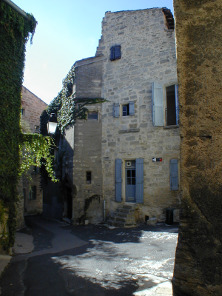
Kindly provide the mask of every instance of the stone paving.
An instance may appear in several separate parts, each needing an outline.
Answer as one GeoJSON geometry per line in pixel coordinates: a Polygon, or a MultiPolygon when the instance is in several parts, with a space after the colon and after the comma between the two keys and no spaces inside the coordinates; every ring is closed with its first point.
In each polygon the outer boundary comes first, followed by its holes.
{"type": "MultiPolygon", "coordinates": [[[[78,248],[83,245],[87,246],[87,252],[77,255],[67,255],[63,252],[64,255],[52,255],[52,261],[62,266],[61,272],[65,278],[66,275],[74,272],[76,277],[87,279],[90,283],[98,284],[105,289],[110,288],[114,289],[120,287],[123,282],[134,281],[138,284],[139,283],[137,291],[129,295],[138,296],[172,296],[172,287],[171,283],[172,273],[172,269],[174,258],[165,258],[160,255],[163,249],[168,248],[161,243],[169,241],[169,247],[176,247],[177,233],[172,229],[168,232],[156,231],[158,232],[146,231],[141,231],[139,238],[142,244],[138,244],[137,237],[137,230],[113,229],[113,235],[116,241],[107,241],[110,232],[99,227],[89,226],[86,228],[70,227],[58,228],[58,224],[45,223],[44,228],[58,234],[52,240],[52,248],[39,250],[34,251],[33,235],[17,232],[16,235],[15,244],[13,248],[13,253],[19,258],[24,255],[30,258],[50,253],[55,254],[75,246],[78,248]],[[90,242],[90,248],[83,239],[84,235],[88,237],[90,242]],[[104,236],[104,240],[100,240],[100,236],[104,236]],[[93,265],[93,272],[89,267],[93,265]],[[83,233],[82,229],[85,229],[85,234],[83,233]],[[135,242],[132,240],[135,235],[135,242]],[[72,228],[72,234],[69,233],[72,228]],[[134,249],[137,245],[137,250],[134,249]],[[142,242],[144,242],[144,248],[142,242]]],[[[0,256],[0,271],[2,272],[6,265],[10,262],[11,256],[0,256]]],[[[70,286],[70,291],[74,288],[70,286]]],[[[173,249],[170,253],[173,254],[173,249]]]]}

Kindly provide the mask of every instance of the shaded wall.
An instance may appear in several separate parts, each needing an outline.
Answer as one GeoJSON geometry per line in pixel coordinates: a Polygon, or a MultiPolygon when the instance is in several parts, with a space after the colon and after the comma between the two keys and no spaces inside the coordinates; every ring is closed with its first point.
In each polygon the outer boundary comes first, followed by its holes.
{"type": "Polygon", "coordinates": [[[222,4],[220,0],[211,1],[183,0],[174,0],[176,23],[176,31],[179,87],[181,140],[181,174],[182,208],[181,219],[173,282],[174,296],[195,295],[207,296],[212,295],[222,295],[222,217],[221,213],[222,205],[222,176],[221,172],[222,162],[221,146],[222,140],[221,129],[222,107],[222,62],[221,58],[222,52],[221,42],[222,38],[222,20],[221,16],[222,4]]]}

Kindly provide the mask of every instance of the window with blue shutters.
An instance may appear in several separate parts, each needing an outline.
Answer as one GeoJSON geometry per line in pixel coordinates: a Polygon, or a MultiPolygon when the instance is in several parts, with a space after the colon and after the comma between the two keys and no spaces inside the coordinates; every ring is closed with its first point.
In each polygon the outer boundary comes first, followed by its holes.
{"type": "Polygon", "coordinates": [[[156,126],[174,126],[179,124],[179,108],[178,89],[178,85],[172,85],[165,87],[163,87],[160,83],[156,82],[153,82],[152,87],[152,111],[153,125],[156,126]],[[164,111],[164,107],[165,105],[165,109],[164,111]]]}
{"type": "Polygon", "coordinates": [[[164,126],[164,115],[163,96],[163,86],[156,82],[153,82],[152,87],[152,106],[153,124],[155,126],[164,126]]]}
{"type": "Polygon", "coordinates": [[[178,160],[176,159],[171,159],[170,162],[170,190],[174,191],[179,189],[178,172],[178,160]]]}
{"type": "Polygon", "coordinates": [[[113,61],[119,59],[121,59],[121,46],[119,45],[114,45],[116,46],[112,46],[110,49],[110,60],[113,61]]]}
{"type": "Polygon", "coordinates": [[[122,105],[122,116],[131,116],[135,114],[134,102],[129,102],[129,104],[126,104],[122,105]]]}
{"type": "Polygon", "coordinates": [[[117,117],[115,118],[119,117],[119,111],[120,105],[118,103],[114,103],[113,106],[113,117],[117,117]]]}
{"type": "Polygon", "coordinates": [[[142,158],[138,158],[137,160],[136,158],[136,203],[143,203],[143,199],[144,185],[144,172],[143,174],[144,168],[144,160],[142,158]]]}
{"type": "Polygon", "coordinates": [[[117,202],[121,202],[122,200],[122,160],[120,159],[116,159],[115,162],[115,199],[117,202]]]}

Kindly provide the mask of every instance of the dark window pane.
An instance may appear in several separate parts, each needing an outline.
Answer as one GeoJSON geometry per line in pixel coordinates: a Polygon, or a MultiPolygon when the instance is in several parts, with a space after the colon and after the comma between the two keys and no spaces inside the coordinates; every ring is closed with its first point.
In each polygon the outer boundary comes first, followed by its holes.
{"type": "Polygon", "coordinates": [[[88,119],[91,120],[98,120],[98,112],[94,111],[95,112],[88,112],[88,119]]]}

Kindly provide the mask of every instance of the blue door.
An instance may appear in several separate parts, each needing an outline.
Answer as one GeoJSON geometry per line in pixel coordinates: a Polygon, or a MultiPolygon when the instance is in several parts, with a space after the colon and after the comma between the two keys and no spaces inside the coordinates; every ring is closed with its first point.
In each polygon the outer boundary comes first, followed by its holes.
{"type": "Polygon", "coordinates": [[[126,186],[125,191],[126,189],[126,201],[129,202],[135,202],[136,200],[136,172],[135,161],[130,160],[125,162],[125,174],[126,178],[125,182],[126,186]]]}

